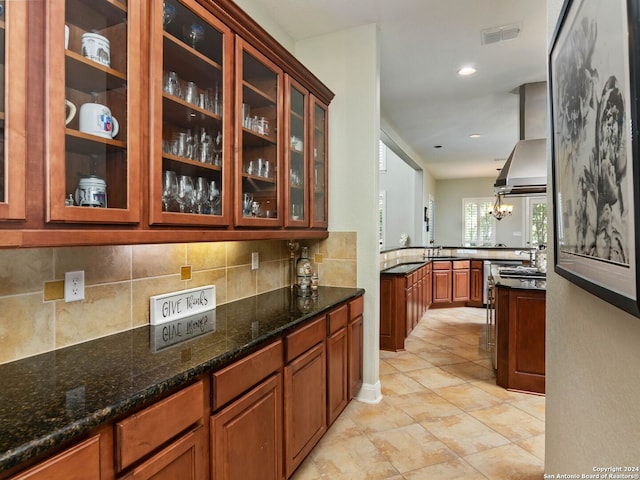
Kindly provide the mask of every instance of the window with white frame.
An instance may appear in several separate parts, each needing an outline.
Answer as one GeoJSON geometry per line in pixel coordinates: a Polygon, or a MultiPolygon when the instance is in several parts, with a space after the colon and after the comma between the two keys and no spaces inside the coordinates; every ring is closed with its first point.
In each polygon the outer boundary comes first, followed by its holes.
{"type": "Polygon", "coordinates": [[[380,248],[384,247],[385,243],[385,238],[386,216],[386,191],[380,191],[379,194],[379,246],[380,248]]]}
{"type": "Polygon", "coordinates": [[[379,172],[382,173],[386,173],[387,169],[386,163],[387,161],[387,148],[385,144],[381,141],[379,141],[379,172]]]}
{"type": "Polygon", "coordinates": [[[528,197],[526,200],[526,209],[527,213],[526,218],[526,236],[528,244],[534,248],[540,245],[547,245],[547,211],[546,196],[541,196],[539,197],[528,197]]]}
{"type": "Polygon", "coordinates": [[[463,221],[464,225],[462,242],[464,246],[468,247],[491,246],[495,245],[495,218],[488,213],[493,209],[494,197],[482,197],[480,198],[463,198],[463,221]]]}
{"type": "Polygon", "coordinates": [[[426,220],[427,224],[426,226],[427,230],[426,241],[427,239],[427,245],[433,245],[435,241],[435,204],[434,197],[429,193],[428,199],[427,216],[426,220]]]}

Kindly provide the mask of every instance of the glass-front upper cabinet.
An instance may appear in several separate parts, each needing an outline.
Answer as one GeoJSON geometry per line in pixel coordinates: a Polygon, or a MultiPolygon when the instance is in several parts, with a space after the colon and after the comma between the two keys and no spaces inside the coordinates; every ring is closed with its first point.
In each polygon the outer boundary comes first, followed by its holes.
{"type": "Polygon", "coordinates": [[[140,84],[142,75],[139,39],[142,31],[140,10],[142,2],[126,0],[52,0],[46,2],[47,28],[47,87],[48,91],[47,144],[47,221],[91,222],[96,223],[134,223],[140,221],[140,197],[141,119],[140,84]]]}
{"type": "Polygon", "coordinates": [[[310,181],[309,188],[311,192],[311,205],[310,226],[313,228],[328,228],[328,187],[327,183],[328,179],[328,107],[313,96],[311,94],[311,108],[312,110],[310,130],[310,135],[312,143],[311,148],[311,164],[310,181]]]}
{"type": "Polygon", "coordinates": [[[308,143],[307,138],[309,94],[307,90],[289,76],[285,76],[285,140],[289,143],[285,143],[285,177],[286,181],[285,198],[285,227],[309,227],[308,208],[309,204],[307,187],[309,180],[308,143]]]}
{"type": "Polygon", "coordinates": [[[27,2],[21,1],[1,1],[0,6],[0,220],[21,220],[25,218],[26,141],[26,88],[27,2]]]}
{"type": "Polygon", "coordinates": [[[151,223],[194,225],[228,225],[230,219],[232,198],[230,191],[232,169],[230,115],[232,108],[232,70],[229,66],[233,56],[233,39],[230,30],[195,1],[183,0],[153,1],[152,6],[151,71],[150,79],[152,125],[151,154],[150,206],[151,223]]]}
{"type": "Polygon", "coordinates": [[[236,141],[238,146],[236,170],[236,202],[235,211],[236,225],[273,227],[282,225],[285,213],[281,211],[282,199],[282,191],[278,188],[282,177],[280,160],[282,159],[280,143],[281,133],[279,129],[281,123],[283,74],[281,69],[251,46],[245,43],[241,38],[237,36],[236,65],[236,75],[239,80],[236,85],[236,141]]]}

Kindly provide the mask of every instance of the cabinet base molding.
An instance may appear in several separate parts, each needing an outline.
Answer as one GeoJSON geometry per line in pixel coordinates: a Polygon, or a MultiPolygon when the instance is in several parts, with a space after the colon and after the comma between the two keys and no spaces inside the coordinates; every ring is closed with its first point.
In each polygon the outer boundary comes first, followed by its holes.
{"type": "Polygon", "coordinates": [[[363,403],[372,404],[378,404],[382,399],[381,383],[378,380],[375,384],[363,383],[363,384],[355,398],[357,400],[363,403]]]}

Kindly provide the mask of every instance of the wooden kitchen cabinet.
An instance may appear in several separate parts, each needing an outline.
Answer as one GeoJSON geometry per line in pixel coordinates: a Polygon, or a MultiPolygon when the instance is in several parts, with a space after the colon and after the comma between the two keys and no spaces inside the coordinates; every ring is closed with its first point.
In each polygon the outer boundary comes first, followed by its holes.
{"type": "Polygon", "coordinates": [[[349,363],[348,378],[349,389],[348,398],[353,399],[359,391],[363,383],[363,349],[364,319],[363,315],[364,303],[364,297],[361,296],[349,302],[348,345],[349,349],[348,354],[349,363]]]}
{"type": "Polygon", "coordinates": [[[326,372],[327,384],[327,425],[330,426],[344,409],[349,401],[349,354],[348,331],[349,316],[348,305],[345,304],[327,314],[327,324],[328,328],[326,346],[327,368],[326,372]]]}
{"type": "Polygon", "coordinates": [[[395,351],[404,349],[404,340],[418,323],[429,305],[429,296],[423,291],[426,287],[431,285],[431,264],[424,265],[413,271],[404,275],[390,274],[380,274],[380,349],[395,351]]]}
{"type": "Polygon", "coordinates": [[[142,3],[112,0],[59,0],[46,2],[46,116],[46,222],[111,223],[136,223],[140,221],[140,190],[142,147],[142,104],[141,79],[143,75],[141,51],[139,41],[142,24],[141,11],[142,3]],[[68,27],[68,48],[65,48],[65,27],[68,27]],[[86,39],[91,34],[99,34],[97,38],[86,39]]]}
{"type": "Polygon", "coordinates": [[[274,227],[283,225],[282,198],[282,181],[283,177],[282,144],[280,130],[283,108],[283,70],[255,48],[238,36],[236,42],[236,135],[237,152],[236,163],[236,189],[235,222],[237,226],[274,227]]]}
{"type": "Polygon", "coordinates": [[[0,64],[4,67],[4,85],[0,83],[0,111],[0,247],[30,247],[244,240],[250,228],[252,239],[327,238],[328,106],[334,95],[327,87],[230,0],[164,2],[117,0],[55,0],[48,2],[5,2],[5,22],[0,21],[0,64]],[[305,170],[300,185],[290,183],[292,171],[285,158],[292,136],[305,137],[294,145],[301,148],[305,170]],[[109,40],[109,47],[92,57],[82,50],[82,36],[95,33],[109,40]],[[285,77],[304,98],[302,114],[297,101],[286,104],[285,77]],[[100,112],[93,119],[104,131],[80,126],[80,110],[100,112]],[[180,196],[172,185],[164,189],[165,172],[173,172],[185,185],[180,196]],[[181,91],[169,89],[169,71],[180,80],[181,91]],[[163,14],[165,3],[175,9],[168,22],[163,14]],[[286,118],[295,132],[285,138],[286,118]],[[204,35],[193,44],[187,32],[204,35]],[[69,44],[65,49],[65,26],[69,32],[69,44]],[[243,103],[250,123],[242,118],[243,103]],[[79,193],[88,189],[88,201],[79,193]]]}
{"type": "Polygon", "coordinates": [[[452,263],[452,302],[465,302],[469,300],[470,278],[470,260],[454,260],[452,263]]]}
{"type": "Polygon", "coordinates": [[[483,304],[483,261],[479,260],[472,260],[471,265],[470,292],[468,306],[477,307],[481,307],[483,304]]]}
{"type": "Polygon", "coordinates": [[[432,279],[433,293],[432,302],[435,307],[438,304],[449,304],[452,300],[452,278],[451,261],[434,261],[432,264],[432,279]]]}
{"type": "Polygon", "coordinates": [[[26,150],[27,146],[26,133],[26,112],[28,105],[26,93],[27,79],[26,61],[28,40],[27,19],[28,2],[17,2],[4,2],[5,13],[0,22],[0,167],[0,220],[24,220],[26,213],[26,150]]]}
{"type": "Polygon", "coordinates": [[[310,138],[312,142],[310,154],[312,159],[312,166],[310,173],[310,182],[309,191],[313,192],[310,196],[310,216],[312,228],[322,228],[326,229],[328,225],[328,105],[322,102],[312,94],[311,96],[311,107],[310,138]]]}
{"type": "Polygon", "coordinates": [[[496,383],[504,388],[537,393],[545,394],[545,343],[546,321],[546,291],[542,290],[509,288],[497,285],[496,289],[496,354],[497,364],[496,383]]]}
{"type": "Polygon", "coordinates": [[[309,227],[309,221],[309,134],[309,93],[307,89],[286,74],[285,79],[285,133],[284,137],[286,141],[284,151],[286,185],[285,190],[285,213],[284,218],[286,227],[309,227]]]}
{"type": "Polygon", "coordinates": [[[237,479],[256,480],[278,480],[282,478],[282,374],[278,372],[267,379],[237,400],[211,417],[211,470],[213,480],[233,480],[237,479]]]}
{"type": "Polygon", "coordinates": [[[326,379],[326,351],[325,342],[327,329],[325,316],[321,317],[286,337],[285,342],[286,347],[285,351],[286,363],[284,370],[284,426],[285,474],[288,479],[323,435],[327,428],[326,379]]]}
{"type": "Polygon", "coordinates": [[[150,224],[207,225],[216,226],[229,225],[231,216],[232,130],[231,118],[233,87],[233,36],[229,28],[194,0],[183,0],[169,4],[176,10],[172,18],[163,17],[163,2],[151,2],[151,56],[150,83],[152,120],[150,148],[150,224]]]}

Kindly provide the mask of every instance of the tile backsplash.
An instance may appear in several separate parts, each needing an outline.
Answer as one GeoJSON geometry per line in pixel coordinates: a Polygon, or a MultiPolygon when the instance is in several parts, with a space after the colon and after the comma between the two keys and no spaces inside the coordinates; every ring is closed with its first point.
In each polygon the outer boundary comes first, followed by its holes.
{"type": "MultiPolygon", "coordinates": [[[[0,250],[0,364],[137,327],[149,323],[149,296],[211,284],[216,286],[216,303],[222,304],[289,285],[289,252],[286,241],[266,240],[262,241],[55,248],[0,250]],[[65,271],[85,270],[85,300],[67,303],[62,299],[44,301],[45,284],[49,286],[64,279],[65,271]],[[251,252],[258,252],[260,261],[258,270],[251,270],[251,252]],[[183,266],[191,266],[191,279],[181,280],[180,271],[183,266]]],[[[356,287],[357,238],[355,232],[331,232],[326,240],[301,240],[298,244],[308,246],[311,259],[320,278],[320,285],[356,287]]]]}

